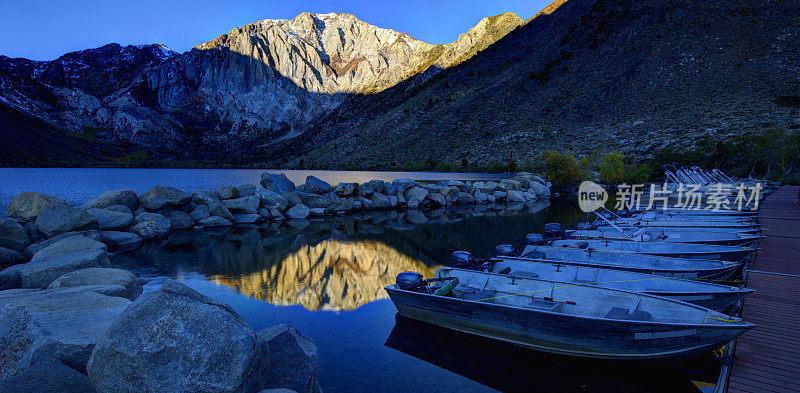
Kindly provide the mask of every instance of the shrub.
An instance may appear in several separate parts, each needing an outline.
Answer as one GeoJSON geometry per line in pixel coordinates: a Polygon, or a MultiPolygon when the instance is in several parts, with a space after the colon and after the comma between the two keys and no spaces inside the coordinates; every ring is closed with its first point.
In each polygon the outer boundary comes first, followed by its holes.
{"type": "Polygon", "coordinates": [[[557,188],[570,188],[574,187],[585,178],[588,172],[588,159],[584,158],[578,160],[570,153],[563,154],[556,151],[544,151],[541,156],[544,163],[544,172],[550,182],[557,188]]]}

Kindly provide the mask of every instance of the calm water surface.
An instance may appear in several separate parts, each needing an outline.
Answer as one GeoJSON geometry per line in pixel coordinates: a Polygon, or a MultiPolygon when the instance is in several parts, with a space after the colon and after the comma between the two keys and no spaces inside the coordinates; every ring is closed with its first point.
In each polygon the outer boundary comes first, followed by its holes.
{"type": "MultiPolygon", "coordinates": [[[[319,382],[324,392],[574,392],[692,392],[713,390],[713,386],[698,381],[714,382],[720,367],[709,355],[678,361],[650,362],[621,362],[581,360],[522,349],[491,340],[466,335],[399,317],[382,287],[393,283],[398,272],[413,270],[430,277],[454,250],[467,250],[480,257],[488,255],[495,246],[540,230],[546,222],[558,222],[569,228],[586,218],[571,202],[543,202],[527,204],[449,208],[424,213],[387,211],[278,223],[228,230],[175,232],[162,241],[126,250],[113,250],[112,266],[128,269],[146,280],[145,291],[156,290],[165,278],[176,279],[206,295],[230,304],[256,331],[280,323],[288,323],[313,339],[319,350],[319,382]]],[[[40,191],[68,198],[76,204],[110,188],[130,188],[142,193],[155,184],[166,184],[189,190],[214,188],[224,184],[257,183],[261,170],[90,170],[0,169],[0,198],[8,199],[22,189],[40,191]]],[[[314,174],[333,183],[407,177],[420,179],[453,178],[454,174],[436,174],[344,172],[339,179],[331,172],[314,174]]],[[[302,183],[308,172],[289,174],[296,183],[302,183]]]]}

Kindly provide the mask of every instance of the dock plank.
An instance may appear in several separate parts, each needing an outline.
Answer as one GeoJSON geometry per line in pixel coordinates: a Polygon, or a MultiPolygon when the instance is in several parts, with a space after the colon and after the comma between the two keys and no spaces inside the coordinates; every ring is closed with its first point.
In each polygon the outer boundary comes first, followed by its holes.
{"type": "Polygon", "coordinates": [[[761,207],[760,219],[765,231],[756,260],[748,268],[755,271],[747,272],[747,287],[757,290],[744,301],[742,315],[745,320],[758,324],[756,328],[738,338],[728,381],[724,390],[729,393],[750,392],[800,392],[800,277],[778,275],[773,273],[800,275],[800,206],[798,202],[798,187],[783,187],[767,197],[761,207]]]}

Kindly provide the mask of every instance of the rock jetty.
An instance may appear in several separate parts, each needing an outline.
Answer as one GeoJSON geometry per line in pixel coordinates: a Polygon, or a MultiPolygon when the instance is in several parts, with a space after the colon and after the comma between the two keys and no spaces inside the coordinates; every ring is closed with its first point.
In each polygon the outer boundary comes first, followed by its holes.
{"type": "Polygon", "coordinates": [[[427,211],[455,205],[525,203],[550,197],[549,183],[539,176],[523,172],[512,178],[499,181],[470,181],[445,180],[434,183],[423,183],[408,179],[397,179],[391,182],[375,180],[364,183],[341,183],[334,186],[314,176],[308,176],[304,184],[297,186],[283,174],[263,172],[259,185],[248,184],[223,186],[211,191],[203,190],[188,192],[165,185],[159,185],[138,196],[131,190],[106,191],[79,206],[71,206],[67,200],[35,192],[21,192],[8,205],[5,219],[0,219],[0,266],[28,261],[40,250],[68,237],[80,236],[102,243],[111,248],[134,245],[146,241],[162,239],[173,230],[227,227],[238,225],[258,225],[264,222],[305,219],[316,216],[341,215],[366,211],[401,209],[427,211]]]}

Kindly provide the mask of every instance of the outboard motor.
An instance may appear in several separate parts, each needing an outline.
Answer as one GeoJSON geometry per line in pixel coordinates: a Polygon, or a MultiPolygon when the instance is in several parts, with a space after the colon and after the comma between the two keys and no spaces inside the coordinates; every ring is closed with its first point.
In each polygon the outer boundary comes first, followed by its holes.
{"type": "Polygon", "coordinates": [[[542,235],[537,233],[526,234],[525,244],[528,245],[545,245],[546,243],[542,235]]]}
{"type": "Polygon", "coordinates": [[[467,268],[475,266],[475,259],[472,254],[466,251],[456,251],[451,254],[450,262],[450,266],[457,268],[467,268]]]}
{"type": "Polygon", "coordinates": [[[562,239],[566,239],[566,233],[559,223],[547,223],[544,227],[543,234],[542,236],[545,241],[549,241],[562,239]]]}
{"type": "Polygon", "coordinates": [[[397,275],[396,282],[397,286],[402,290],[417,291],[421,289],[427,285],[421,274],[416,272],[406,271],[408,272],[402,272],[397,275]]]}
{"type": "Polygon", "coordinates": [[[516,253],[515,252],[513,245],[508,244],[504,244],[496,247],[494,251],[495,255],[499,257],[500,256],[512,256],[516,253]]]}

